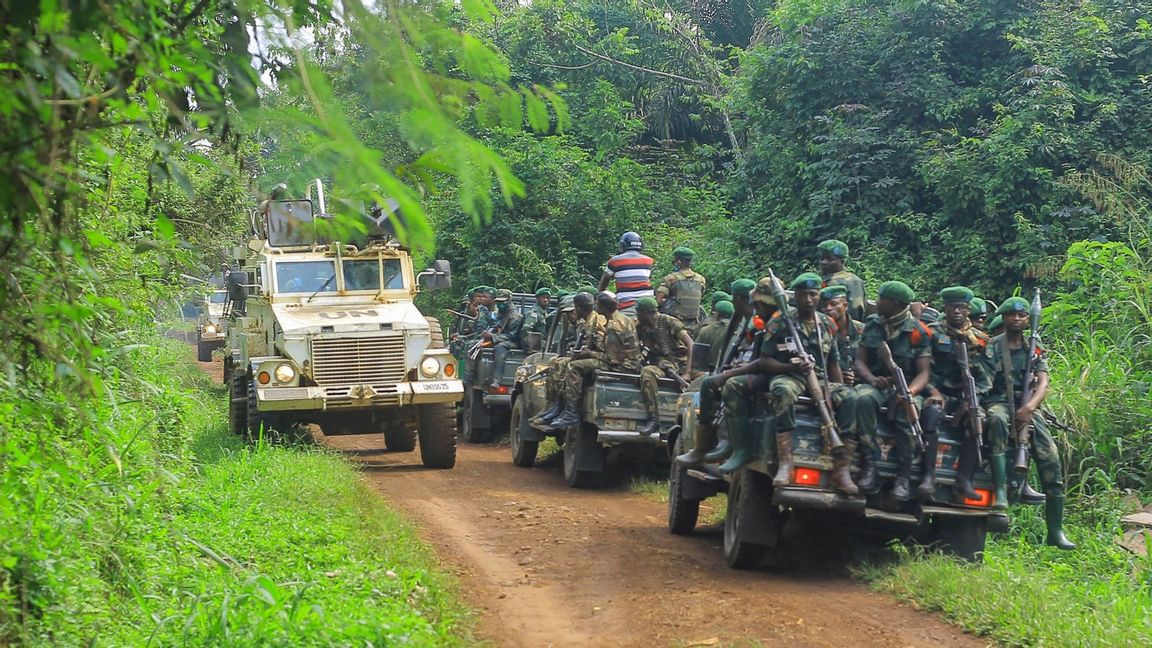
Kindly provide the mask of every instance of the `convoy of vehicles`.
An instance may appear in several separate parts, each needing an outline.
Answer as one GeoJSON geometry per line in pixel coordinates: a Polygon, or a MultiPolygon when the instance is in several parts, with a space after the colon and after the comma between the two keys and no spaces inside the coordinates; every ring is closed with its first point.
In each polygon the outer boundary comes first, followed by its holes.
{"type": "MultiPolygon", "coordinates": [[[[515,384],[516,370],[529,354],[531,350],[509,349],[497,386],[492,386],[492,377],[495,367],[493,348],[482,345],[480,339],[465,349],[465,355],[473,362],[474,372],[465,383],[465,392],[461,406],[461,435],[466,442],[481,443],[493,441],[500,434],[507,430],[511,403],[511,392],[515,384]]],[[[526,293],[512,293],[511,307],[525,315],[536,303],[535,295],[526,293]]]]}

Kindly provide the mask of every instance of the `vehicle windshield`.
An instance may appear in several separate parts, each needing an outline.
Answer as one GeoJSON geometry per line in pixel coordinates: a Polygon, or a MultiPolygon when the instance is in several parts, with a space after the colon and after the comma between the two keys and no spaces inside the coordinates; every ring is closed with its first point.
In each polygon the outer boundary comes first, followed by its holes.
{"type": "MultiPolygon", "coordinates": [[[[369,260],[343,260],[343,271],[345,290],[352,291],[377,291],[381,289],[380,276],[381,261],[376,259],[369,260]]],[[[383,267],[384,290],[401,290],[405,289],[400,261],[396,259],[387,259],[382,261],[383,267]]]]}
{"type": "Polygon", "coordinates": [[[227,297],[227,291],[219,291],[213,293],[209,295],[209,299],[210,303],[215,304],[225,304],[227,297]]]}
{"type": "Polygon", "coordinates": [[[323,292],[336,292],[337,286],[335,279],[335,263],[331,260],[281,262],[276,264],[276,288],[278,292],[300,292],[304,293],[323,292]]]}

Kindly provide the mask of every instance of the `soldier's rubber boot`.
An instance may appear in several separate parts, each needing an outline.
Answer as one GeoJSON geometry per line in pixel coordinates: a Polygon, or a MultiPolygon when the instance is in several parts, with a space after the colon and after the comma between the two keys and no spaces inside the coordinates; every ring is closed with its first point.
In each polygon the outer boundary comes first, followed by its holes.
{"type": "Polygon", "coordinates": [[[1019,490],[1019,502],[1025,504],[1036,506],[1046,504],[1046,495],[1033,489],[1026,478],[1019,490]]]}
{"type": "Polygon", "coordinates": [[[716,446],[716,431],[714,426],[698,423],[695,447],[685,453],[676,456],[675,461],[679,466],[688,467],[698,466],[705,463],[706,454],[716,446]]]}
{"type": "MultiPolygon", "coordinates": [[[[752,449],[753,440],[749,436],[749,423],[746,419],[742,420],[737,417],[728,417],[727,422],[728,431],[732,452],[728,459],[719,467],[722,472],[730,473],[740,469],[755,459],[752,449]]],[[[791,438],[789,433],[789,461],[791,456],[790,449],[790,442],[791,438]]]]}
{"type": "Polygon", "coordinates": [[[778,487],[787,485],[791,483],[794,469],[792,449],[793,434],[793,430],[784,430],[775,434],[777,457],[777,467],[776,472],[773,478],[773,485],[778,487]]]}
{"type": "Polygon", "coordinates": [[[1004,453],[992,455],[990,458],[990,465],[994,488],[994,500],[991,508],[994,510],[1007,510],[1008,504],[1006,485],[1007,475],[1007,459],[1004,453]]]}
{"type": "Polygon", "coordinates": [[[490,388],[496,389],[500,387],[500,378],[503,374],[505,360],[508,353],[508,349],[501,345],[497,345],[494,349],[493,373],[489,385],[490,388]]]}
{"type": "Polygon", "coordinates": [[[830,484],[832,488],[847,495],[859,495],[859,489],[852,479],[850,473],[850,466],[858,444],[853,441],[846,441],[844,445],[832,451],[833,469],[830,475],[830,484]]]}
{"type": "Polygon", "coordinates": [[[895,500],[903,502],[910,500],[910,474],[911,470],[910,461],[901,459],[897,469],[897,474],[892,491],[892,495],[895,500]]]}
{"type": "Polygon", "coordinates": [[[704,463],[714,463],[723,461],[729,458],[732,454],[733,450],[733,446],[730,440],[726,438],[720,440],[712,450],[705,455],[704,463]]]}
{"type": "Polygon", "coordinates": [[[638,434],[643,437],[648,437],[659,432],[660,428],[658,416],[656,414],[650,413],[647,421],[637,429],[638,434]]]}
{"type": "Polygon", "coordinates": [[[923,501],[933,501],[936,487],[936,465],[938,454],[938,435],[925,435],[923,440],[925,445],[922,461],[922,478],[917,490],[917,498],[923,501]]]}
{"type": "Polygon", "coordinates": [[[856,483],[860,492],[866,494],[874,494],[879,492],[880,486],[877,480],[875,457],[871,449],[865,447],[861,455],[861,473],[856,483]]]}
{"type": "Polygon", "coordinates": [[[532,421],[532,423],[539,424],[549,424],[558,417],[564,408],[564,397],[558,397],[549,407],[537,415],[532,421]]]}
{"type": "Polygon", "coordinates": [[[581,421],[578,402],[566,402],[563,410],[559,416],[550,423],[550,430],[563,430],[569,427],[579,424],[581,421]]]}
{"type": "Polygon", "coordinates": [[[971,479],[977,463],[976,449],[971,439],[964,441],[961,447],[955,481],[953,485],[954,492],[963,499],[979,499],[979,494],[975,491],[971,479]]]}
{"type": "Polygon", "coordinates": [[[1062,527],[1064,515],[1064,496],[1048,496],[1046,500],[1045,515],[1047,530],[1046,544],[1064,550],[1074,550],[1077,546],[1067,539],[1063,532],[1062,527]]]}

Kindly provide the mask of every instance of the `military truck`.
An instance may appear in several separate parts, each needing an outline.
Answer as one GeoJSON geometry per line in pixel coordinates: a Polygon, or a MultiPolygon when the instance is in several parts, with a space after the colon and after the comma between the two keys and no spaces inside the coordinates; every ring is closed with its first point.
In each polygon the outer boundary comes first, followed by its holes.
{"type": "MultiPolygon", "coordinates": [[[[467,376],[461,416],[461,433],[465,441],[472,443],[481,443],[493,441],[497,434],[507,430],[511,408],[511,392],[515,383],[516,371],[533,349],[510,349],[496,387],[492,387],[492,375],[495,369],[493,349],[478,344],[478,339],[466,349],[474,355],[474,375],[467,376]]],[[[535,295],[526,293],[512,293],[511,307],[526,315],[536,304],[535,295]]]]}
{"type": "Polygon", "coordinates": [[[530,420],[546,407],[545,382],[541,373],[552,359],[563,351],[562,345],[575,337],[567,317],[554,317],[540,350],[528,356],[516,370],[516,380],[511,392],[511,415],[509,426],[513,464],[520,467],[535,466],[539,443],[551,435],[563,447],[563,476],[570,487],[590,488],[600,484],[606,467],[627,453],[658,461],[664,461],[667,440],[675,422],[677,400],[682,392],[679,383],[669,378],[660,378],[658,393],[660,432],[649,436],[641,436],[637,431],[647,420],[648,416],[640,395],[638,374],[598,372],[592,385],[586,388],[583,400],[583,424],[558,433],[545,426],[533,426],[530,420]]]}
{"type": "Polygon", "coordinates": [[[451,268],[447,261],[436,261],[431,269],[415,274],[409,251],[397,242],[387,224],[395,212],[368,221],[369,233],[355,245],[330,240],[321,184],[317,180],[318,206],[309,200],[266,200],[252,216],[253,236],[236,254],[240,270],[227,275],[229,329],[224,373],[231,387],[231,426],[236,433],[249,436],[299,423],[317,423],[326,434],[382,432],[389,451],[412,451],[419,439],[422,463],[427,467],[450,468],[455,464],[456,445],[455,403],[464,391],[455,360],[445,346],[438,320],[423,316],[412,301],[422,286],[432,289],[450,287],[451,268]]]}
{"type": "MultiPolygon", "coordinates": [[[[758,460],[731,474],[721,474],[713,464],[688,469],[672,462],[669,481],[668,528],[673,534],[691,534],[697,525],[700,502],[719,493],[727,493],[728,503],[724,529],[724,556],[730,567],[743,569],[786,560],[788,548],[784,528],[799,529],[799,538],[810,541],[813,534],[841,535],[850,534],[884,539],[905,538],[936,546],[968,560],[978,560],[985,547],[986,533],[1007,531],[1009,517],[1002,511],[993,511],[992,481],[986,471],[979,472],[973,482],[980,499],[955,501],[952,494],[963,431],[955,429],[950,416],[940,425],[936,477],[936,492],[932,502],[896,501],[887,488],[874,495],[847,496],[831,489],[828,482],[833,463],[825,450],[819,415],[806,396],[798,404],[793,441],[793,476],[789,486],[774,487],[775,443],[770,441],[770,406],[766,392],[754,403],[751,429],[756,432],[758,460]]],[[[699,379],[679,399],[675,425],[668,439],[674,456],[694,447],[700,402],[699,379]]],[[[896,476],[895,434],[884,412],[878,419],[877,439],[882,451],[876,473],[883,484],[896,476]]],[[[920,481],[921,468],[917,461],[912,474],[912,493],[920,481]]]]}
{"type": "Polygon", "coordinates": [[[197,359],[202,362],[211,362],[213,351],[224,346],[228,321],[224,317],[224,311],[228,293],[222,289],[213,291],[204,298],[197,322],[197,359]]]}

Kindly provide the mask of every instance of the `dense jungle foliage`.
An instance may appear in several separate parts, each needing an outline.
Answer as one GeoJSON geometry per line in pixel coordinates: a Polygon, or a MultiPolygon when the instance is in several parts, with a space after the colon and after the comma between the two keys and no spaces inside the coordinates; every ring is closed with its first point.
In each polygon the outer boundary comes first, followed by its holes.
{"type": "MultiPolygon", "coordinates": [[[[236,622],[284,628],[298,622],[257,576],[279,567],[254,561],[250,572],[196,580],[207,554],[157,524],[189,510],[178,484],[217,485],[187,428],[198,424],[191,401],[204,396],[171,376],[180,371],[155,332],[159,313],[190,290],[181,275],[207,276],[245,236],[245,212],[280,181],[299,194],[308,178],[325,177],[339,210],[388,196],[402,201],[404,236],[422,255],[452,259],[460,286],[488,283],[525,291],[543,285],[570,287],[598,276],[621,231],[636,229],[665,269],[673,246],[690,245],[714,287],[768,269],[787,275],[815,266],[814,243],[834,235],[853,248],[849,266],[871,283],[899,277],[929,298],[941,286],[964,281],[994,300],[1038,285],[1045,290],[1045,324],[1071,493],[1104,544],[1115,531],[1123,489],[1152,495],[1152,27],[1148,3],[1136,0],[544,0],[382,1],[331,0],[0,0],[0,304],[0,644],[36,639],[69,645],[133,622],[171,640],[209,643],[229,628],[197,624],[230,610],[205,594],[223,592],[242,598],[236,622]],[[158,555],[173,564],[168,580],[150,575],[158,555]]],[[[1149,574],[1110,554],[1093,573],[1116,572],[1143,597],[1149,574]]],[[[1010,569],[1075,569],[1011,551],[1010,569]]]]}

